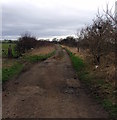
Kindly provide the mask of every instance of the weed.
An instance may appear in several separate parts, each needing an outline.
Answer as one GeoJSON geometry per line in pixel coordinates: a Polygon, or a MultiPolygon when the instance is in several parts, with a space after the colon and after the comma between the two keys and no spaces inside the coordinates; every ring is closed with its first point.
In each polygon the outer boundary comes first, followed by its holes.
{"type": "Polygon", "coordinates": [[[112,102],[107,99],[104,99],[102,102],[103,107],[108,111],[109,111],[109,112],[111,116],[111,118],[117,118],[117,105],[116,104],[112,104],[112,102]]]}

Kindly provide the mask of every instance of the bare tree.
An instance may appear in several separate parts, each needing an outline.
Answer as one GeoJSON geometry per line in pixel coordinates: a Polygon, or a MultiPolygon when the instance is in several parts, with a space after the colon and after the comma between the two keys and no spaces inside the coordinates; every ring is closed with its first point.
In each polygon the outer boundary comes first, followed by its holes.
{"type": "Polygon", "coordinates": [[[80,42],[80,46],[85,48],[87,47],[90,51],[94,58],[94,63],[96,64],[100,64],[100,60],[101,56],[106,55],[109,51],[112,44],[114,44],[115,40],[114,42],[113,34],[115,31],[113,27],[113,23],[111,19],[106,19],[108,18],[98,13],[96,18],[97,19],[93,20],[93,24],[89,26],[88,26],[84,29],[81,30],[79,38],[80,42]]]}

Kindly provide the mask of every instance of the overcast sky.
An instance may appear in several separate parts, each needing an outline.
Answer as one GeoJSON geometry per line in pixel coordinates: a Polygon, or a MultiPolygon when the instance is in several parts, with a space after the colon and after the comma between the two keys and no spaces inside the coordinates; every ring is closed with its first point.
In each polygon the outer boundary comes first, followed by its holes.
{"type": "Polygon", "coordinates": [[[37,37],[42,38],[52,38],[57,36],[58,37],[62,37],[70,35],[76,35],[77,30],[79,30],[83,27],[88,24],[91,24],[92,20],[95,16],[99,7],[102,11],[102,9],[105,8],[108,2],[110,7],[114,6],[115,0],[2,0],[2,38],[5,39],[15,39],[23,33],[25,32],[29,32],[37,37]]]}

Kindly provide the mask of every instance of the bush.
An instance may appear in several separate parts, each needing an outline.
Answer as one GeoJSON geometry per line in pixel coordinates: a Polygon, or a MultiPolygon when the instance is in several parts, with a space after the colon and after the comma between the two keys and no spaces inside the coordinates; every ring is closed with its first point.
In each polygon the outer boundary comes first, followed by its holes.
{"type": "Polygon", "coordinates": [[[24,34],[23,36],[19,38],[18,42],[16,44],[16,48],[15,48],[17,52],[17,53],[19,56],[23,54],[21,53],[26,53],[24,52],[32,48],[36,47],[36,45],[37,41],[35,37],[34,37],[29,34],[24,34]]]}

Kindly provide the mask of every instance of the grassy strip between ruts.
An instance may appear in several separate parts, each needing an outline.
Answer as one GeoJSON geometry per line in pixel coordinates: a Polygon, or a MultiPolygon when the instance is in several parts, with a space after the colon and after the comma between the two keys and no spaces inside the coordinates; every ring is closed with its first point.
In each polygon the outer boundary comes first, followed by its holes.
{"type": "MultiPolygon", "coordinates": [[[[93,77],[87,69],[88,67],[86,66],[88,66],[80,57],[76,56],[70,51],[67,49],[66,50],[69,55],[72,62],[74,68],[77,72],[80,80],[92,91],[90,92],[94,92],[94,91],[98,93],[97,91],[99,90],[94,88],[96,87],[94,86],[101,86],[99,87],[107,86],[106,82],[105,84],[103,80],[99,80],[95,78],[97,77],[93,75],[93,77]],[[96,82],[94,82],[94,79],[96,79],[96,82]]],[[[115,119],[117,118],[117,104],[113,104],[109,99],[104,96],[102,99],[99,94],[93,94],[94,96],[98,101],[99,102],[100,102],[105,109],[106,110],[109,112],[110,116],[110,118],[115,119]]]]}
{"type": "Polygon", "coordinates": [[[50,57],[54,55],[55,53],[55,51],[54,51],[50,53],[45,55],[41,55],[37,56],[38,55],[34,56],[26,56],[18,62],[13,64],[11,67],[3,68],[2,69],[2,81],[3,83],[14,76],[19,74],[23,69],[25,66],[22,62],[22,61],[26,60],[26,62],[36,63],[34,62],[36,62],[45,60],[50,57]]]}
{"type": "Polygon", "coordinates": [[[54,55],[55,53],[55,51],[52,52],[44,55],[34,55],[28,56],[24,56],[24,59],[29,62],[34,63],[36,62],[45,60],[50,57],[54,55]]]}

